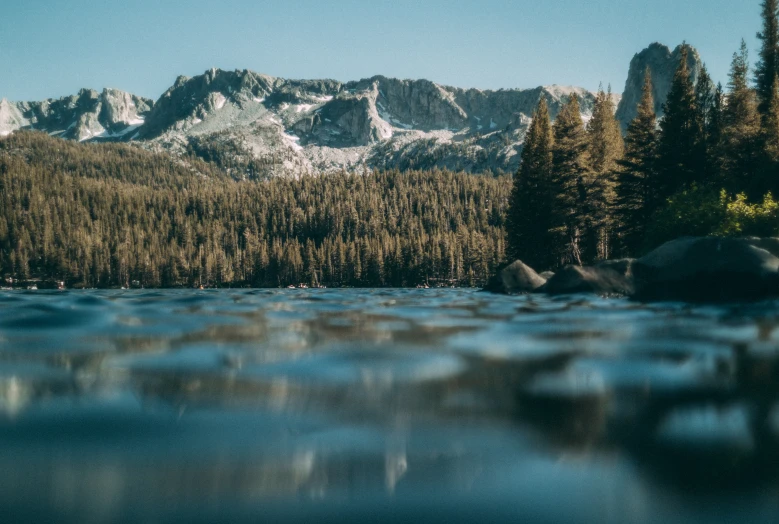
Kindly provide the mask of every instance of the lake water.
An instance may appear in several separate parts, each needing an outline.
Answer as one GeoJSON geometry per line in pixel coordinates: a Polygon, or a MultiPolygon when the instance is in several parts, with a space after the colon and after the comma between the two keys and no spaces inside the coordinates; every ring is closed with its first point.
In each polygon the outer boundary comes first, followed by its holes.
{"type": "Polygon", "coordinates": [[[579,296],[558,298],[492,296],[472,290],[282,290],[31,292],[0,292],[0,522],[73,522],[565,522],[661,523],[778,522],[779,514],[779,302],[734,306],[641,305],[625,300],[579,296]]]}

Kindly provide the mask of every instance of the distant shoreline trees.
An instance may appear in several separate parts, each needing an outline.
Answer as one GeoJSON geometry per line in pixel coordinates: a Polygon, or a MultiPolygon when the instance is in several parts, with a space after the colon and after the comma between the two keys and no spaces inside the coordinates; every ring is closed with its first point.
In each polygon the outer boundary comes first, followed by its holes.
{"type": "Polygon", "coordinates": [[[476,176],[442,171],[416,172],[378,172],[367,175],[336,173],[324,177],[238,182],[206,163],[184,164],[170,156],[152,154],[131,146],[115,144],[77,144],[35,132],[18,132],[0,140],[0,276],[5,278],[63,280],[68,287],[131,287],[232,286],[275,287],[296,284],[365,287],[436,285],[480,286],[505,257],[504,220],[511,180],[507,177],[476,176]]]}

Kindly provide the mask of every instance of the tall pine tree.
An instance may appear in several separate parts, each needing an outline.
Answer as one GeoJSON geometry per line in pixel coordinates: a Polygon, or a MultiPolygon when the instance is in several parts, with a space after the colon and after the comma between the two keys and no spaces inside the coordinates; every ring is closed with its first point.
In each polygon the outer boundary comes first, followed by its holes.
{"type": "Polygon", "coordinates": [[[755,81],[758,100],[758,110],[761,116],[763,157],[760,170],[759,181],[754,192],[771,191],[776,195],[779,190],[779,121],[777,93],[777,79],[779,75],[779,0],[763,0],[761,7],[761,15],[763,23],[763,30],[756,35],[761,41],[761,45],[758,62],[755,68],[755,81]]]}
{"type": "Polygon", "coordinates": [[[615,107],[610,86],[607,93],[601,87],[596,95],[592,118],[588,124],[590,164],[594,173],[600,175],[612,172],[616,165],[617,160],[621,158],[623,150],[623,140],[618,121],[615,117],[615,107]]]}
{"type": "Polygon", "coordinates": [[[642,96],[638,107],[637,116],[628,126],[625,141],[625,155],[618,163],[616,195],[616,219],[618,223],[620,254],[636,256],[639,252],[644,241],[645,233],[651,215],[660,202],[655,189],[655,162],[657,135],[651,74],[647,67],[642,96]]]}
{"type": "Polygon", "coordinates": [[[615,108],[610,86],[607,93],[602,88],[597,92],[592,118],[587,126],[589,146],[589,161],[592,172],[589,184],[590,189],[588,199],[593,224],[597,229],[597,258],[609,258],[612,247],[614,234],[612,221],[610,220],[611,210],[615,201],[615,172],[618,160],[622,158],[624,145],[619,122],[615,119],[615,108]]]}
{"type": "Polygon", "coordinates": [[[702,144],[696,94],[688,64],[689,46],[683,44],[679,64],[676,70],[668,97],[663,107],[664,116],[660,124],[657,165],[658,173],[658,190],[661,198],[667,198],[683,187],[702,180],[705,172],[705,156],[702,144]]]}
{"type": "MultiPolygon", "coordinates": [[[[764,119],[764,131],[765,151],[768,161],[772,163],[779,163],[779,73],[774,80],[772,90],[772,95],[769,102],[768,109],[764,119]]],[[[776,187],[773,187],[774,194],[779,194],[776,187]]]]}
{"type": "Polygon", "coordinates": [[[597,230],[591,219],[591,212],[588,208],[591,176],[591,171],[589,165],[588,138],[581,116],[578,98],[574,93],[560,111],[553,126],[554,138],[553,159],[555,203],[555,213],[557,221],[558,250],[557,254],[561,264],[572,263],[580,264],[595,258],[596,254],[592,250],[596,245],[595,237],[597,230]]]}
{"type": "Polygon", "coordinates": [[[552,167],[553,137],[548,106],[545,98],[541,97],[525,140],[519,170],[514,178],[507,218],[508,253],[511,259],[520,259],[532,267],[542,269],[553,267],[556,263],[555,252],[554,222],[553,175],[552,167]]]}
{"type": "Polygon", "coordinates": [[[705,64],[703,64],[695,87],[696,99],[696,106],[698,118],[698,124],[701,131],[700,135],[704,149],[708,151],[712,146],[709,134],[712,130],[711,126],[712,120],[716,120],[715,112],[717,108],[716,94],[716,88],[709,74],[705,64]]]}
{"type": "Polygon", "coordinates": [[[758,109],[763,118],[768,115],[772,94],[774,78],[779,72],[779,0],[763,0],[761,4],[761,15],[763,23],[763,30],[756,35],[762,44],[759,55],[759,60],[755,68],[755,78],[759,104],[758,109]]]}
{"type": "Polygon", "coordinates": [[[733,192],[744,191],[752,198],[760,198],[765,189],[765,184],[760,175],[762,152],[762,138],[761,121],[757,108],[757,97],[755,91],[750,88],[748,83],[749,65],[746,43],[742,40],[740,49],[733,57],[728,88],[727,101],[723,114],[723,132],[722,143],[723,165],[726,187],[733,192]]]}
{"type": "Polygon", "coordinates": [[[779,73],[773,83],[772,93],[767,112],[762,119],[763,127],[763,163],[761,171],[762,185],[764,190],[771,191],[773,195],[779,195],[779,73]]]}
{"type": "Polygon", "coordinates": [[[713,99],[713,104],[709,115],[707,127],[704,131],[707,142],[711,145],[708,154],[708,161],[714,174],[720,179],[722,175],[721,156],[720,151],[722,143],[724,127],[725,94],[722,84],[718,82],[713,99]]]}

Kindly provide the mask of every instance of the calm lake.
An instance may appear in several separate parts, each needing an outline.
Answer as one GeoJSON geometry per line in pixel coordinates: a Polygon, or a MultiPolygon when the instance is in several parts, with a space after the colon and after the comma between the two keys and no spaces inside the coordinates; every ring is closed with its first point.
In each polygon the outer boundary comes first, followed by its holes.
{"type": "Polygon", "coordinates": [[[469,290],[295,290],[0,292],[0,522],[111,522],[561,522],[656,523],[778,522],[779,502],[779,302],[732,306],[642,305],[626,300],[579,296],[558,298],[493,296],[469,290]]]}

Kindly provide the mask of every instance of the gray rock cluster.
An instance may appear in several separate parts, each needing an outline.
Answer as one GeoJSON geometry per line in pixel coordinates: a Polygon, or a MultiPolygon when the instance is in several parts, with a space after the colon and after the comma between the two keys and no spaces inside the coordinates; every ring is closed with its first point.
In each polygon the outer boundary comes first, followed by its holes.
{"type": "Polygon", "coordinates": [[[686,237],[666,243],[640,259],[629,259],[606,261],[591,267],[567,266],[546,279],[518,260],[505,268],[492,279],[484,290],[503,293],[543,293],[555,295],[563,294],[592,293],[607,295],[628,296],[640,301],[668,301],[722,302],[765,299],[779,296],[779,238],[742,238],[686,237]]]}
{"type": "Polygon", "coordinates": [[[527,293],[536,291],[546,284],[550,275],[548,272],[545,277],[540,275],[521,261],[517,260],[499,271],[488,283],[483,290],[498,293],[527,293]]]}
{"type": "Polygon", "coordinates": [[[553,295],[584,293],[593,293],[607,295],[630,295],[634,293],[634,286],[630,271],[633,260],[609,262],[590,267],[568,266],[559,271],[537,291],[553,295]],[[624,266],[619,262],[625,262],[624,266]]]}

